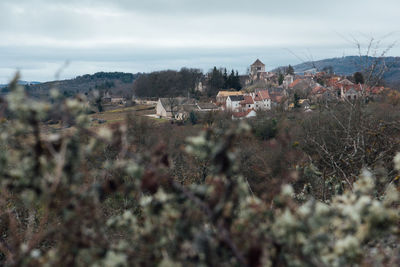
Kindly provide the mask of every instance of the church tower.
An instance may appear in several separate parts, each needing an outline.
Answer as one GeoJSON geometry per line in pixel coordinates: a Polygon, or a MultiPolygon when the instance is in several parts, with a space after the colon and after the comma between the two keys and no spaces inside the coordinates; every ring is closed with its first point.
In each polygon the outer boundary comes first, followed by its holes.
{"type": "Polygon", "coordinates": [[[265,71],[265,64],[264,64],[258,59],[251,65],[250,70],[252,76],[257,76],[258,73],[264,73],[265,71]]]}

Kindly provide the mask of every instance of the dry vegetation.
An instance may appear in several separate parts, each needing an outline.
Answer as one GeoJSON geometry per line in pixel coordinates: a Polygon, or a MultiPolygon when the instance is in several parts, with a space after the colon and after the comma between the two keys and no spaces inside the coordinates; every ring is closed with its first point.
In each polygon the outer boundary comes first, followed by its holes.
{"type": "Polygon", "coordinates": [[[399,183],[400,160],[399,125],[400,111],[397,105],[389,103],[349,103],[322,109],[308,115],[297,113],[266,113],[246,122],[233,121],[224,113],[212,113],[200,119],[196,125],[162,122],[141,115],[140,106],[110,110],[100,114],[87,115],[84,96],[71,99],[55,96],[50,104],[27,98],[23,90],[13,82],[11,93],[3,104],[7,106],[6,118],[0,122],[0,264],[9,266],[220,266],[394,266],[399,264],[399,183]],[[49,113],[59,113],[62,130],[48,128],[44,135],[42,126],[49,113]],[[93,123],[93,118],[107,120],[104,124],[93,123]]]}

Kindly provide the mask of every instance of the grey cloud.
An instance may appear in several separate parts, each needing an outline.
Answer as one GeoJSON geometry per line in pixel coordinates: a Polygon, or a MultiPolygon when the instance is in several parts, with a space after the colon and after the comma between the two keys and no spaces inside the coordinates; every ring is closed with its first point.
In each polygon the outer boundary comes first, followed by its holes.
{"type": "MultiPolygon", "coordinates": [[[[354,36],[363,39],[363,34],[379,37],[390,32],[398,30],[397,15],[400,5],[396,0],[383,0],[379,2],[371,0],[358,1],[338,0],[330,3],[319,0],[299,1],[278,1],[256,0],[252,1],[210,0],[197,1],[183,0],[149,0],[143,1],[117,0],[0,0],[0,84],[9,79],[11,70],[21,68],[29,79],[51,79],[54,70],[66,60],[71,60],[71,65],[65,75],[76,75],[99,70],[113,70],[148,71],[166,68],[178,68],[182,66],[200,67],[206,70],[214,65],[224,65],[245,71],[249,61],[257,57],[264,57],[264,61],[272,68],[282,64],[295,63],[300,60],[283,48],[287,48],[306,59],[311,53],[316,58],[320,58],[354,53],[353,45],[344,39],[354,36]]],[[[388,42],[400,36],[397,32],[388,42]]],[[[394,52],[400,52],[395,47],[394,52]]]]}

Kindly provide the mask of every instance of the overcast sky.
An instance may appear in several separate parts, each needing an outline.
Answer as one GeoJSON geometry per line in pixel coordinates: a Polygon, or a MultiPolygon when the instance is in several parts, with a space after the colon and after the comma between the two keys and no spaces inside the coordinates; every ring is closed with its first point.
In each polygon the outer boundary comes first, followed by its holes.
{"type": "MultiPolygon", "coordinates": [[[[33,0],[0,0],[0,83],[7,83],[17,69],[22,72],[22,79],[32,81],[46,81],[55,79],[55,74],[66,62],[70,62],[62,71],[59,78],[63,79],[100,71],[146,72],[165,69],[178,69],[182,67],[197,67],[206,71],[215,65],[238,69],[242,74],[256,58],[260,58],[270,69],[283,65],[301,63],[302,60],[338,57],[357,53],[352,38],[353,37],[363,42],[369,37],[384,38],[383,46],[399,39],[399,22],[400,0],[338,0],[332,1],[310,0],[252,0],[245,1],[225,0],[33,0]]],[[[397,45],[389,54],[399,56],[400,50],[397,45]]]]}

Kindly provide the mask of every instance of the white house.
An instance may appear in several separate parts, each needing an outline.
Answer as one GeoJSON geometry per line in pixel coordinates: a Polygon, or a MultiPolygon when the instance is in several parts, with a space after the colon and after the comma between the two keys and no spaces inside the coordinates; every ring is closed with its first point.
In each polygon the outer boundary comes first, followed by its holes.
{"type": "Polygon", "coordinates": [[[256,116],[256,111],[252,110],[254,109],[250,109],[246,111],[237,112],[233,112],[232,117],[232,119],[242,119],[254,117],[256,116]]]}
{"type": "Polygon", "coordinates": [[[250,95],[244,95],[244,100],[240,102],[241,106],[242,109],[244,110],[253,109],[255,108],[255,104],[252,96],[250,95]]]}
{"type": "Polygon", "coordinates": [[[231,111],[239,111],[241,107],[241,106],[240,102],[244,100],[244,96],[242,95],[237,95],[233,96],[228,96],[226,102],[226,110],[231,111]]]}

